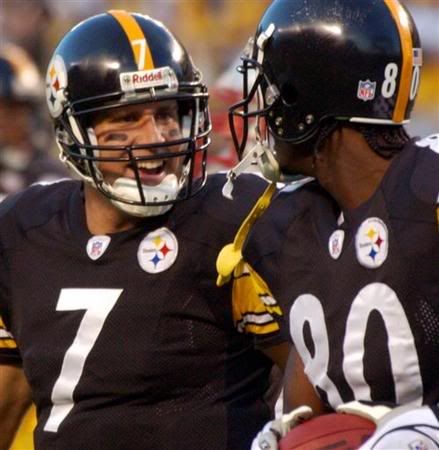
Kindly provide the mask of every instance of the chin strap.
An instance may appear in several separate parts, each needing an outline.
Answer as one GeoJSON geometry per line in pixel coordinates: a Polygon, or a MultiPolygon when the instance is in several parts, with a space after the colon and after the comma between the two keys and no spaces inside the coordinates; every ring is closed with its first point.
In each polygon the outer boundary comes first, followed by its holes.
{"type": "Polygon", "coordinates": [[[252,165],[257,165],[259,160],[265,152],[265,148],[261,145],[258,142],[241,160],[240,162],[227,172],[227,180],[222,190],[222,195],[227,198],[231,200],[233,199],[232,193],[233,189],[233,182],[244,172],[252,165]]]}
{"type": "Polygon", "coordinates": [[[235,236],[233,243],[228,244],[222,248],[217,258],[216,265],[218,275],[216,285],[221,286],[229,281],[232,274],[242,260],[242,248],[251,228],[255,222],[263,213],[269,205],[276,187],[276,183],[271,183],[258,200],[249,214],[243,222],[235,236]]]}
{"type": "Polygon", "coordinates": [[[231,200],[233,199],[232,193],[233,189],[233,184],[236,179],[251,166],[257,166],[263,177],[269,181],[274,183],[278,182],[287,183],[291,183],[308,181],[312,178],[297,174],[286,174],[281,172],[280,168],[275,156],[275,152],[268,146],[266,141],[257,140],[256,144],[254,146],[243,158],[237,165],[228,171],[227,176],[227,180],[222,190],[223,196],[231,200]]]}
{"type": "Polygon", "coordinates": [[[113,185],[105,184],[105,188],[114,197],[110,200],[115,206],[130,215],[141,217],[146,217],[162,215],[171,209],[172,205],[172,201],[176,199],[180,189],[178,180],[175,174],[168,174],[160,183],[154,186],[146,186],[142,185],[143,195],[147,205],[133,204],[129,202],[140,202],[141,198],[138,186],[136,180],[125,178],[123,177],[116,179],[113,185]],[[154,203],[160,203],[162,202],[168,202],[164,204],[155,205],[154,203]]]}

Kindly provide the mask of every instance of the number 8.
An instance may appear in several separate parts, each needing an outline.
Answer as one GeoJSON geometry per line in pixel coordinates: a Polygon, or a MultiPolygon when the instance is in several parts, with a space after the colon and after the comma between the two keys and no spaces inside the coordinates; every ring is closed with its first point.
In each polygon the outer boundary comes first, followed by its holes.
{"type": "Polygon", "coordinates": [[[389,98],[393,96],[396,90],[396,79],[398,75],[398,65],[395,63],[390,63],[386,66],[384,74],[385,78],[382,86],[381,93],[384,98],[389,98]]]}

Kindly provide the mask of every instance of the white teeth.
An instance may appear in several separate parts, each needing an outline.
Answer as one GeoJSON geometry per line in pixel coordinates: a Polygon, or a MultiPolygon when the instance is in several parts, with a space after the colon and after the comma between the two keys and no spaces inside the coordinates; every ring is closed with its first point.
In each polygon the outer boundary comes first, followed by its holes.
{"type": "Polygon", "coordinates": [[[146,161],[138,162],[138,168],[150,170],[159,168],[159,167],[163,166],[164,162],[163,160],[159,161],[146,161]]]}

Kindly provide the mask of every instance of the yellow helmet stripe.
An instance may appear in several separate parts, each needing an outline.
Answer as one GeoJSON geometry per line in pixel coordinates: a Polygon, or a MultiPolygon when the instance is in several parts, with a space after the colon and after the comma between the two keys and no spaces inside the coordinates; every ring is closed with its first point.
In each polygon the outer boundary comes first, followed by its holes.
{"type": "Polygon", "coordinates": [[[395,122],[400,123],[404,121],[405,115],[409,100],[411,79],[412,78],[413,60],[413,45],[409,21],[407,13],[398,0],[384,0],[389,9],[398,29],[401,42],[402,60],[402,65],[400,82],[394,111],[392,119],[395,122]]]}
{"type": "Polygon", "coordinates": [[[115,18],[123,29],[128,38],[139,70],[151,70],[155,68],[150,49],[146,38],[141,28],[133,16],[123,10],[111,10],[107,12],[115,18]]]}

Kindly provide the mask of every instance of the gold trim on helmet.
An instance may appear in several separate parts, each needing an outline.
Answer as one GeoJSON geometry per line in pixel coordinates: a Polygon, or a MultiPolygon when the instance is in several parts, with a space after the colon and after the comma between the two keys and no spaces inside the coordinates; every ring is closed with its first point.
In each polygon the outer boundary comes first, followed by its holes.
{"type": "Polygon", "coordinates": [[[139,70],[151,70],[155,68],[151,52],[146,38],[141,28],[132,15],[125,11],[121,10],[111,10],[107,12],[115,18],[123,29],[130,43],[138,69],[139,70]]]}
{"type": "Polygon", "coordinates": [[[410,87],[412,78],[413,60],[413,45],[410,27],[410,22],[407,13],[398,0],[384,0],[396,24],[399,33],[401,44],[402,64],[399,87],[392,119],[394,122],[401,123],[404,121],[409,100],[410,92],[410,87]]]}

